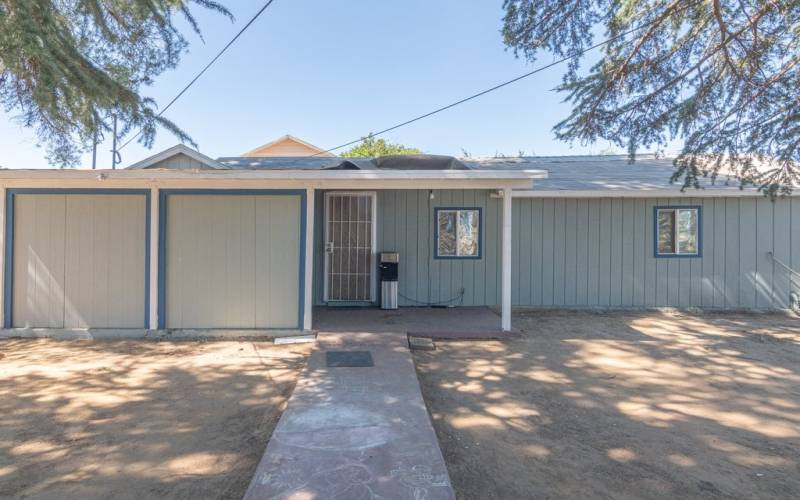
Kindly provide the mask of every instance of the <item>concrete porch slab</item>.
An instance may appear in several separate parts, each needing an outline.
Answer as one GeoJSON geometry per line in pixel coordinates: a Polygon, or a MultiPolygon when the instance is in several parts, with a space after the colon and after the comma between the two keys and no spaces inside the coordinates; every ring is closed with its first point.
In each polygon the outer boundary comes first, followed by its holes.
{"type": "Polygon", "coordinates": [[[457,307],[451,308],[405,307],[395,310],[383,310],[374,307],[366,308],[350,307],[346,308],[336,307],[316,307],[313,312],[314,316],[314,328],[321,331],[414,332],[463,332],[467,331],[480,332],[501,331],[500,315],[488,307],[457,307]]]}
{"type": "Polygon", "coordinates": [[[405,333],[368,333],[352,332],[321,332],[307,365],[271,438],[246,495],[245,499],[382,498],[405,499],[455,499],[442,455],[421,394],[405,333]],[[332,350],[369,351],[374,361],[374,367],[326,367],[326,352],[332,350]]]}

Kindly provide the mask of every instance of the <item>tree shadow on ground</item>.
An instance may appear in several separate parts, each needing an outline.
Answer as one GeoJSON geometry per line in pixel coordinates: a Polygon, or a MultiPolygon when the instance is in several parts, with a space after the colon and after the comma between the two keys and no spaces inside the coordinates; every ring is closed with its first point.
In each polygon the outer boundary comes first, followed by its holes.
{"type": "Polygon", "coordinates": [[[610,314],[542,312],[517,314],[515,321],[524,334],[507,342],[438,342],[438,351],[414,353],[420,380],[459,498],[558,497],[562,498],[743,497],[797,498],[800,494],[800,329],[797,319],[774,315],[744,315],[610,314]]]}
{"type": "Polygon", "coordinates": [[[310,346],[279,346],[256,342],[189,342],[8,340],[0,344],[0,496],[47,498],[241,498],[307,357],[310,346]]]}

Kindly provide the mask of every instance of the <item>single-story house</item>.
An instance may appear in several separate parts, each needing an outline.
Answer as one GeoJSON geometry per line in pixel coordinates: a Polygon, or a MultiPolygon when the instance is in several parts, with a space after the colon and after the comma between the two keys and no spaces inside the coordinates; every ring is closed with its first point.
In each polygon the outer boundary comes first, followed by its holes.
{"type": "Polygon", "coordinates": [[[183,145],[175,146],[120,170],[52,169],[0,169],[3,278],[2,321],[5,328],[97,329],[311,329],[314,305],[375,305],[379,300],[377,256],[382,252],[399,252],[399,305],[500,306],[502,329],[511,329],[511,306],[554,308],[640,308],[787,309],[793,305],[792,268],[800,269],[800,203],[792,196],[773,202],[754,190],[723,182],[684,192],[669,182],[672,160],[643,157],[632,164],[623,156],[595,156],[464,159],[430,155],[357,159],[336,157],[289,135],[242,156],[213,159],[183,145]]]}

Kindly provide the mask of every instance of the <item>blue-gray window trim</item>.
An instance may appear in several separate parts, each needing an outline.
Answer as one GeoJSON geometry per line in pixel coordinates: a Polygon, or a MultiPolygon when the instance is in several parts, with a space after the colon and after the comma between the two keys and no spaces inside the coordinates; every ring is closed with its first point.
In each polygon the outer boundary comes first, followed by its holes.
{"type": "Polygon", "coordinates": [[[702,258],[703,227],[702,214],[702,205],[662,205],[653,207],[653,252],[654,258],[702,258]],[[697,252],[689,254],[664,254],[658,252],[658,210],[669,210],[692,209],[696,210],[698,215],[697,236],[697,252]]]}
{"type": "Polygon", "coordinates": [[[483,232],[483,212],[482,207],[464,206],[460,207],[434,207],[434,217],[433,221],[434,229],[434,241],[433,239],[434,251],[433,255],[435,259],[454,260],[474,260],[482,258],[483,232]],[[457,211],[460,210],[465,211],[467,210],[478,211],[478,253],[474,256],[445,256],[439,255],[439,244],[438,246],[439,235],[438,213],[441,211],[457,211]]]}
{"type": "Polygon", "coordinates": [[[14,197],[19,194],[62,195],[143,195],[145,199],[145,243],[144,310],[144,328],[149,328],[150,299],[150,242],[151,206],[149,189],[122,189],[106,188],[102,189],[84,188],[8,188],[6,192],[5,205],[5,246],[4,279],[4,302],[3,306],[4,314],[3,322],[5,328],[13,328],[13,267],[14,258],[13,254],[14,246],[14,197]]]}
{"type": "Polygon", "coordinates": [[[305,237],[307,221],[307,215],[306,191],[302,189],[161,189],[159,193],[158,283],[158,298],[157,302],[158,320],[158,329],[166,329],[166,231],[167,201],[169,195],[241,195],[245,196],[274,195],[300,196],[301,212],[299,238],[299,266],[298,277],[299,281],[298,314],[298,320],[297,329],[303,329],[305,285],[305,252],[306,244],[305,237]]]}

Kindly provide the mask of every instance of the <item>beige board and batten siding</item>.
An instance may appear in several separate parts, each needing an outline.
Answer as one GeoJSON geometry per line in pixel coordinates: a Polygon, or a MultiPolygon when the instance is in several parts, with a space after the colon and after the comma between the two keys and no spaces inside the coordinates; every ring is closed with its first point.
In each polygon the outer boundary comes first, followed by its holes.
{"type": "MultiPolygon", "coordinates": [[[[800,199],[791,198],[775,201],[756,196],[752,197],[607,198],[522,198],[513,200],[512,277],[512,304],[546,308],[646,308],[661,307],[725,309],[786,309],[789,305],[791,289],[788,272],[773,263],[767,252],[800,271],[800,199]],[[662,205],[702,206],[702,258],[654,258],[653,207],[662,205]]],[[[443,301],[457,305],[498,305],[500,300],[500,270],[501,202],[485,190],[434,190],[432,200],[427,190],[380,190],[377,195],[378,251],[400,251],[399,281],[400,305],[410,306],[443,301]],[[482,258],[477,260],[433,259],[433,211],[434,207],[481,207],[483,211],[482,258]],[[458,297],[463,287],[463,300],[458,297]]],[[[315,280],[321,274],[323,242],[318,232],[315,280]]],[[[316,299],[321,304],[321,282],[315,281],[316,299]]]]}
{"type": "Polygon", "coordinates": [[[14,327],[76,328],[141,328],[144,323],[146,198],[139,195],[15,194],[14,199],[14,219],[12,320],[14,327]]]}
{"type": "Polygon", "coordinates": [[[166,328],[221,328],[230,329],[297,328],[299,311],[299,278],[301,197],[291,195],[172,195],[167,196],[166,284],[166,328]]]}

